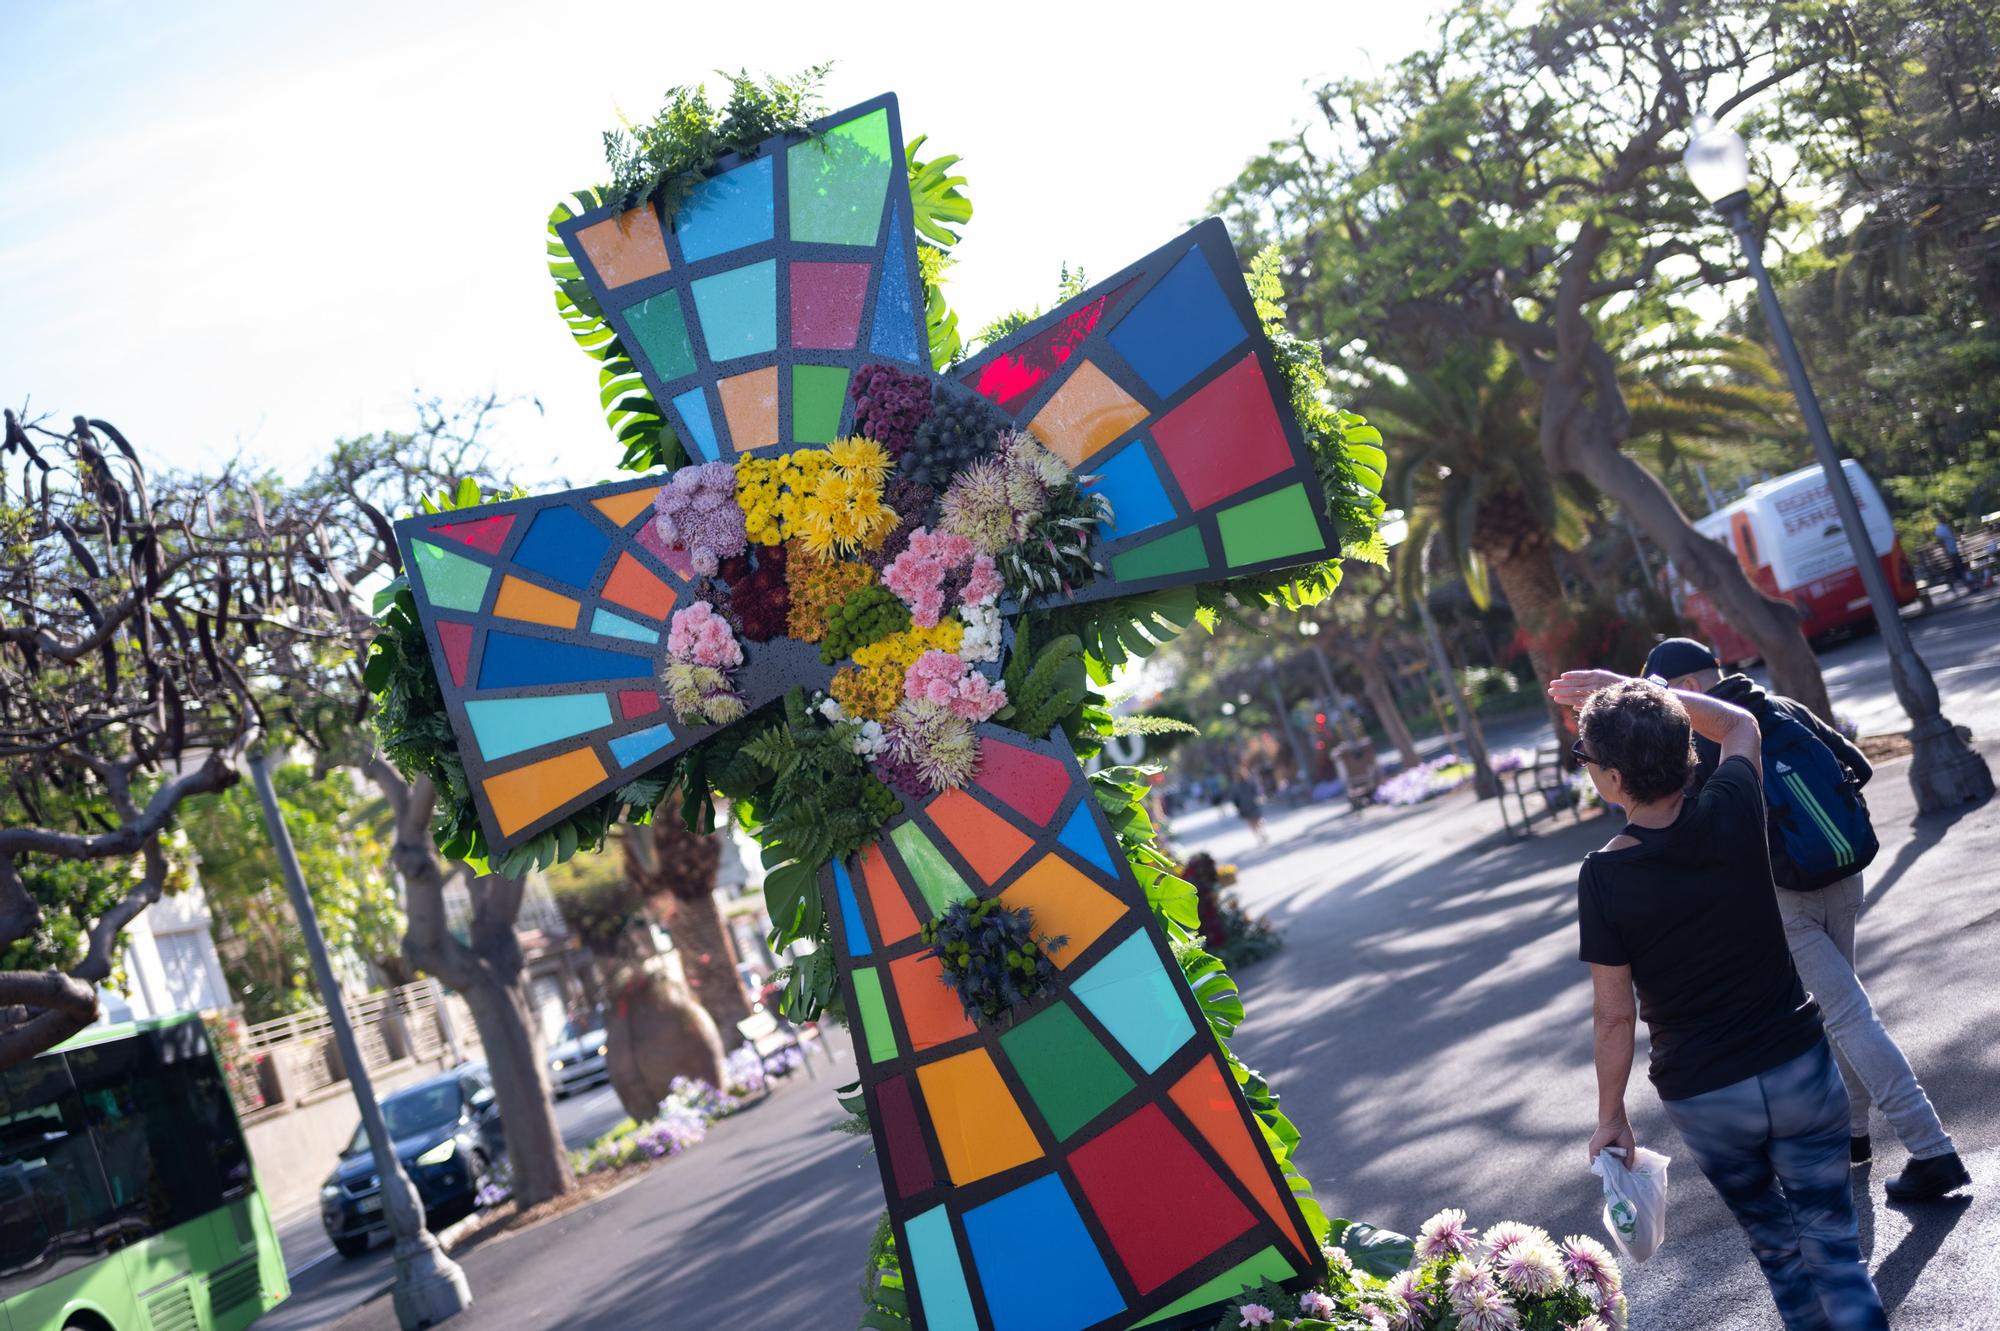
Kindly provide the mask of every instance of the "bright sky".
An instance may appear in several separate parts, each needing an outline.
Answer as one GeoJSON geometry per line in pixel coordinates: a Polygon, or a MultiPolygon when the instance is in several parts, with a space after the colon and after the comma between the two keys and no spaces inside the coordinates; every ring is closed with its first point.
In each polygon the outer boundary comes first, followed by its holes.
{"type": "Polygon", "coordinates": [[[507,414],[495,441],[525,481],[609,477],[617,456],[597,409],[594,369],[556,319],[543,259],[545,215],[563,192],[601,180],[603,129],[652,114],[667,88],[727,67],[789,73],[830,57],[829,109],[895,90],[908,134],[928,133],[932,151],[960,153],[976,210],[949,290],[968,330],[1014,305],[1046,303],[1064,260],[1105,276],[1180,232],[1248,157],[1310,114],[1309,88],[1331,76],[1374,70],[1422,41],[1433,6],[1290,0],[1184,19],[1155,4],[996,8],[879,4],[842,10],[797,4],[585,6],[351,1],[337,5],[71,3],[0,8],[9,76],[0,86],[0,255],[0,402],[66,418],[79,412],[113,421],[152,457],[185,467],[216,463],[237,451],[300,475],[334,437],[407,424],[416,392],[457,399],[494,390],[540,401],[507,414]]]}

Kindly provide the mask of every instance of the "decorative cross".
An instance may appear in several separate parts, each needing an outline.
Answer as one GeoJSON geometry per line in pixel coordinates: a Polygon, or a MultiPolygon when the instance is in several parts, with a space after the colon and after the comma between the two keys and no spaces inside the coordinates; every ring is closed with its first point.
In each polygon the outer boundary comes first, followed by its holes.
{"type": "MultiPolygon", "coordinates": [[[[908,438],[850,455],[836,441],[904,431],[886,397],[921,375],[939,413],[998,414],[1018,455],[1082,480],[1084,495],[1103,498],[1081,576],[1037,594],[1031,581],[974,605],[981,568],[959,569],[941,612],[956,636],[958,620],[1234,577],[1328,558],[1338,548],[1318,478],[1222,224],[1208,221],[949,372],[932,374],[897,104],[889,95],[825,118],[808,138],[721,160],[665,227],[651,208],[587,212],[558,229],[598,304],[690,452],[739,471],[696,470],[404,520],[396,532],[489,847],[510,849],[796,688],[841,697],[852,654],[827,662],[821,621],[762,634],[712,608],[761,568],[767,583],[819,548],[823,568],[861,557],[886,526],[938,530],[948,463],[937,463],[913,513],[873,507],[884,492],[869,466],[908,438]],[[814,447],[857,462],[861,498],[790,542],[754,496],[763,462],[814,447]],[[749,509],[747,547],[710,550],[693,535],[718,498],[749,509]]],[[[824,867],[821,888],[914,1322],[937,1331],[1052,1331],[1197,1324],[1213,1306],[1264,1280],[1298,1284],[1320,1268],[1318,1246],[1060,729],[1034,736],[981,722],[971,777],[919,789],[861,853],[824,867]],[[1053,941],[1054,984],[1002,1025],[969,1020],[921,931],[955,904],[996,899],[1053,941]]],[[[893,587],[912,612],[873,594],[893,624],[937,620],[892,569],[856,581],[893,587]]],[[[942,680],[940,697],[990,697],[997,660],[976,677],[942,680]]]]}

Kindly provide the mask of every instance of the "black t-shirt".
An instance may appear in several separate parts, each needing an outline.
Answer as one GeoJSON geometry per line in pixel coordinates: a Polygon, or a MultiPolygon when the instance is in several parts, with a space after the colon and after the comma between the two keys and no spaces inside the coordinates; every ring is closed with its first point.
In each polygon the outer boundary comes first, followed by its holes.
{"type": "Polygon", "coordinates": [[[1775,899],[1758,775],[1746,758],[1725,759],[1697,796],[1686,801],[1674,825],[1664,829],[1626,828],[1640,845],[1586,856],[1579,879],[1580,958],[1587,963],[1630,966],[1652,1045],[1650,1076],[1662,1100],[1686,1099],[1755,1076],[1808,1051],[1822,1036],[1819,1012],[1796,973],[1775,899]]]}

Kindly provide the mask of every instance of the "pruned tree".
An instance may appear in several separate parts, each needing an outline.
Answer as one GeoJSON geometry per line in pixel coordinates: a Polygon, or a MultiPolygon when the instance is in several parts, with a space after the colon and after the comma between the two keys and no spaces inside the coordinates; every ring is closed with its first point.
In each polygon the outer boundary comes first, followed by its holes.
{"type": "Polygon", "coordinates": [[[174,884],[177,864],[168,839],[185,801],[233,785],[243,753],[273,736],[315,740],[314,717],[291,706],[288,686],[341,644],[337,601],[312,574],[322,560],[315,531],[267,502],[257,483],[229,469],[211,479],[149,475],[132,445],[109,423],[78,416],[62,427],[7,411],[0,453],[0,754],[7,788],[0,795],[0,944],[8,948],[7,970],[0,973],[0,1067],[34,1056],[82,1029],[100,1013],[96,987],[114,976],[124,928],[174,884]]]}
{"type": "Polygon", "coordinates": [[[691,829],[670,811],[621,837],[628,880],[672,934],[691,988],[729,1044],[734,1044],[737,1023],[752,1015],[736,968],[737,954],[715,894],[725,832],[702,833],[691,829]]]}

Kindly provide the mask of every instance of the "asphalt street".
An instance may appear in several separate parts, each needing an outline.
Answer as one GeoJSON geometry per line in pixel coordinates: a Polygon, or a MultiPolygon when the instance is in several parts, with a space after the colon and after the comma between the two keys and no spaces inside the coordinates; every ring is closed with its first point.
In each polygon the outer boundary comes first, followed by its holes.
{"type": "MultiPolygon", "coordinates": [[[[1545,824],[1526,842],[1506,838],[1497,811],[1463,792],[1412,810],[1319,806],[1271,813],[1269,848],[1257,847],[1234,814],[1210,810],[1176,821],[1181,842],[1241,866],[1241,899],[1283,931],[1285,949],[1239,976],[1249,1014],[1236,1047],[1277,1086],[1304,1136],[1300,1159],[1327,1211],[1411,1231],[1439,1206],[1463,1205],[1479,1225],[1516,1217],[1565,1233],[1599,1233],[1599,1194],[1583,1153],[1594,1118],[1587,973],[1575,959],[1574,888],[1577,861],[1612,834],[1604,820],[1545,824]]],[[[629,1188],[556,1222],[480,1245],[460,1257],[478,1301],[455,1329],[776,1326],[844,1331],[857,1323],[862,1261],[882,1196],[865,1143],[826,1134],[840,1115],[830,1093],[835,1078],[800,1079],[629,1188]]],[[[1883,1204],[1880,1184],[1904,1162],[1886,1122],[1876,1123],[1877,1165],[1855,1175],[1873,1267],[1898,1331],[1999,1326],[2000,1273],[2000,1054],[1989,1037],[2000,1014],[1991,958],[2000,938],[1991,864],[2000,856],[2000,802],[1930,819],[1915,817],[1903,760],[1885,765],[1869,793],[1883,849],[1871,870],[1860,942],[1863,977],[1976,1174],[1973,1198],[1943,1207],[1897,1209],[1883,1204]]],[[[1742,1236],[1703,1179],[1683,1162],[1673,1169],[1668,1244],[1650,1264],[1628,1272],[1635,1329],[1762,1331],[1779,1325],[1742,1236]]],[[[1911,626],[1941,680],[1948,715],[1974,728],[1990,761],[2000,763],[2000,597],[1922,615],[1911,626]]],[[[1879,640],[1869,635],[1824,653],[1836,707],[1872,733],[1900,729],[1879,640]]],[[[383,1282],[308,1289],[270,1325],[384,1331],[395,1323],[385,1298],[353,1306],[383,1282]]],[[[1673,1156],[1680,1146],[1640,1075],[1629,1098],[1639,1139],[1673,1156]]]]}

